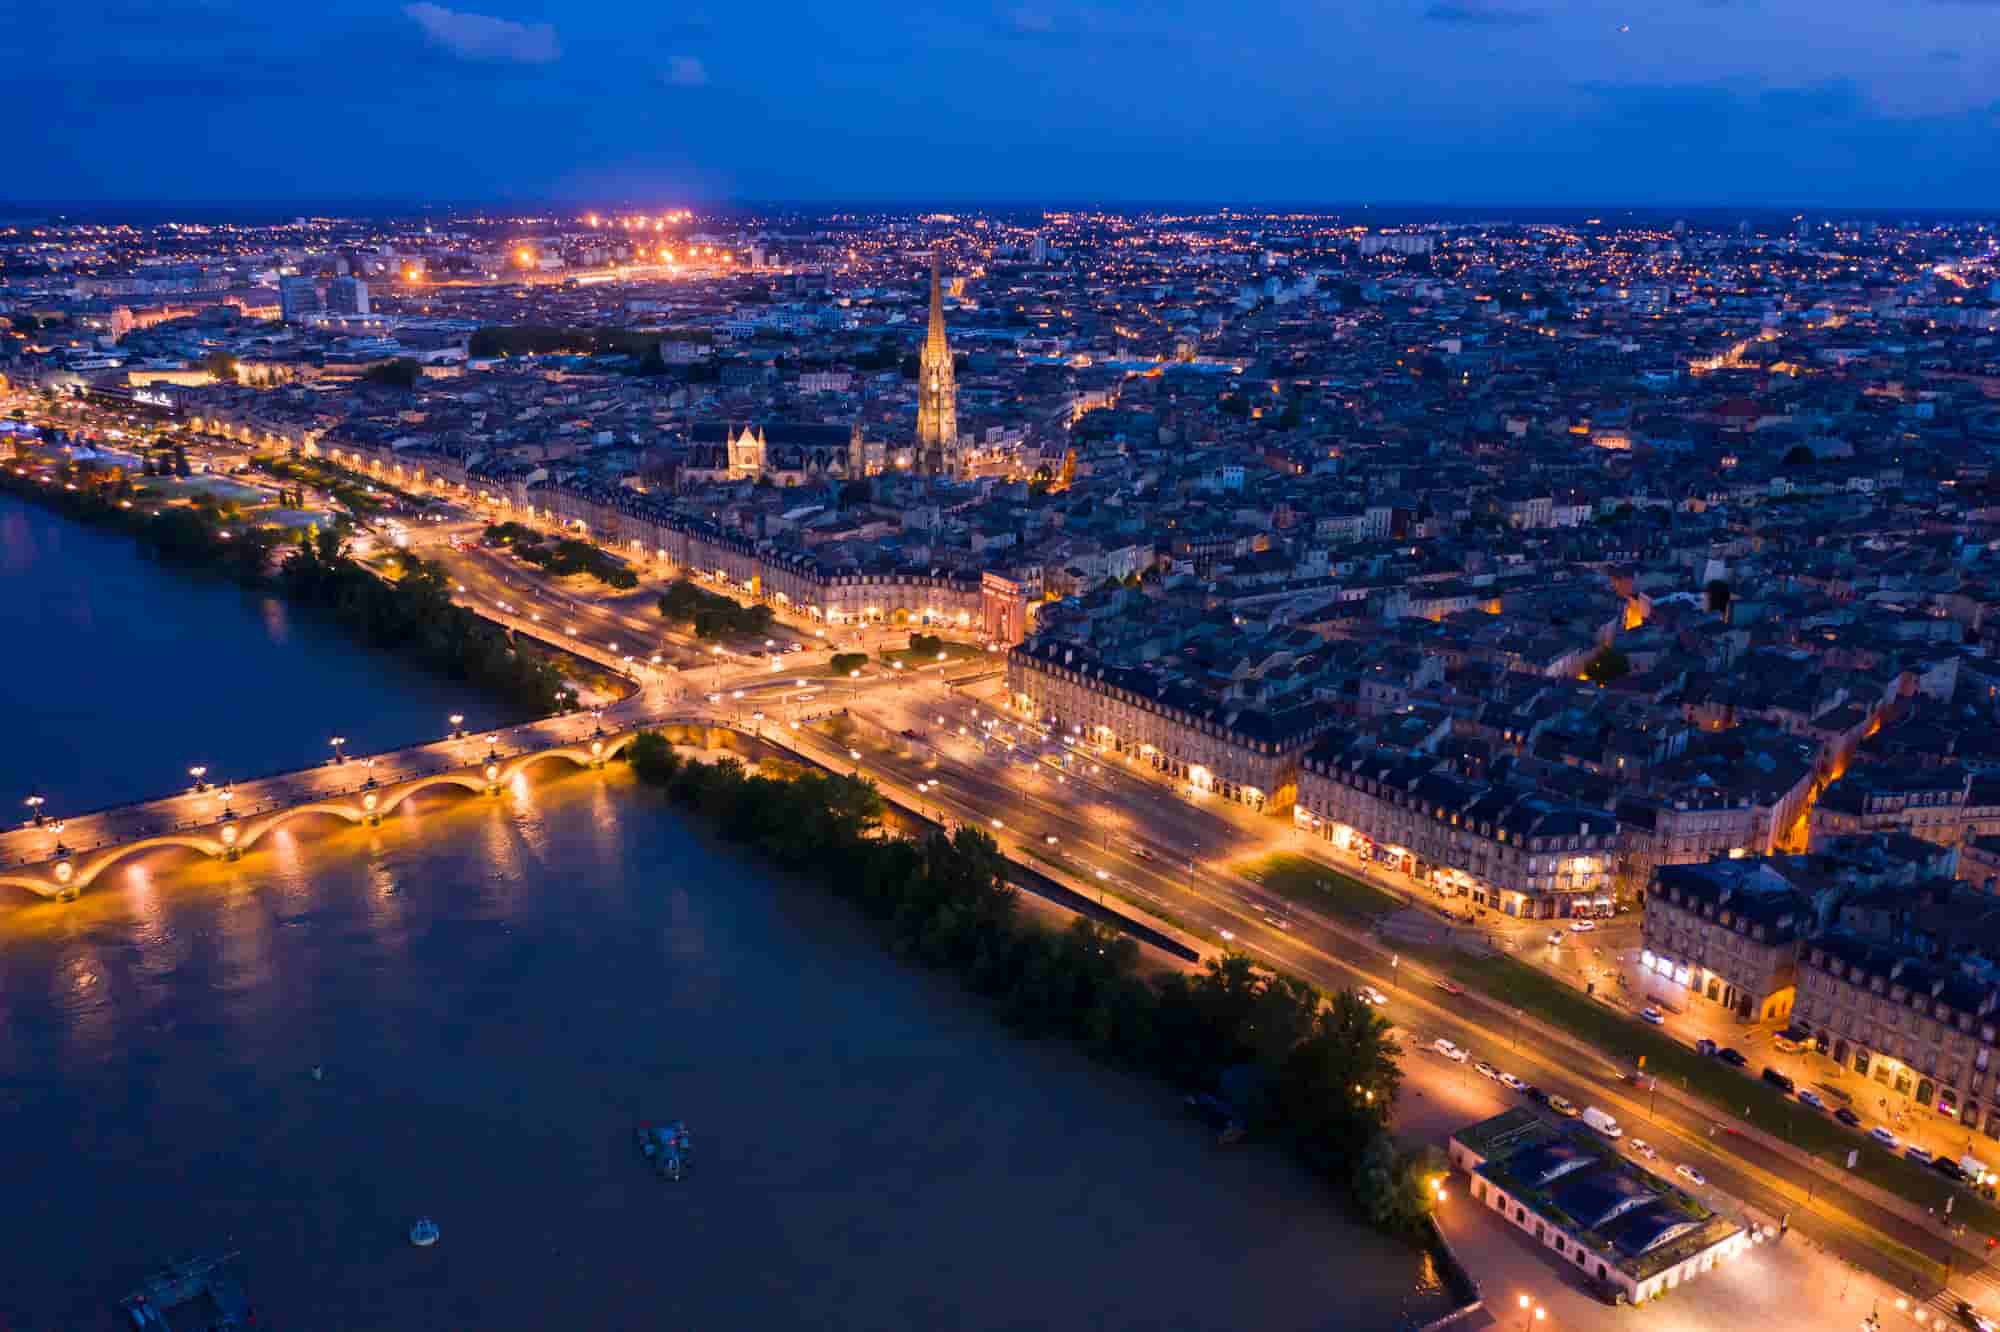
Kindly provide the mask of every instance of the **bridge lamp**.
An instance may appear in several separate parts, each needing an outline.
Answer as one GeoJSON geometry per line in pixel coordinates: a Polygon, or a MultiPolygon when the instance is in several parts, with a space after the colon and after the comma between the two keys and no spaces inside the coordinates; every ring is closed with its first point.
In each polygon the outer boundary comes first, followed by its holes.
{"type": "Polygon", "coordinates": [[[593,740],[590,745],[590,751],[594,757],[601,757],[604,747],[602,740],[593,740]]]}
{"type": "Polygon", "coordinates": [[[484,770],[484,774],[489,782],[497,782],[500,770],[497,764],[488,763],[484,770]]]}
{"type": "Polygon", "coordinates": [[[194,779],[196,792],[206,790],[205,776],[208,770],[205,765],[195,765],[188,769],[189,775],[194,779]]]}
{"type": "Polygon", "coordinates": [[[31,821],[36,826],[40,826],[44,819],[42,808],[46,802],[44,797],[38,794],[33,794],[26,798],[24,803],[31,811],[31,821]]]}
{"type": "Polygon", "coordinates": [[[237,844],[239,836],[239,826],[233,822],[223,824],[220,835],[225,847],[233,849],[237,844]]]}
{"type": "Polygon", "coordinates": [[[455,713],[448,716],[454,738],[462,735],[464,718],[462,714],[455,713]]]}
{"type": "Polygon", "coordinates": [[[218,798],[224,806],[226,814],[228,805],[234,797],[233,785],[225,785],[218,793],[218,798]]]}
{"type": "Polygon", "coordinates": [[[344,755],[342,749],[346,742],[345,737],[335,736],[330,739],[329,743],[334,750],[336,761],[344,761],[344,755]]]}
{"type": "Polygon", "coordinates": [[[861,752],[857,749],[849,749],[849,758],[854,761],[859,761],[862,757],[861,752]]]}

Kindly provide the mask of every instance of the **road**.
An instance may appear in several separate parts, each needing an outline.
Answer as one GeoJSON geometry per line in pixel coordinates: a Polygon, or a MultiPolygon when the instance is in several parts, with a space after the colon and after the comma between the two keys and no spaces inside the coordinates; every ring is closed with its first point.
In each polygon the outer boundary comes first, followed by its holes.
{"type": "MultiPolygon", "coordinates": [[[[1304,849],[1287,827],[1209,797],[1192,801],[1103,757],[1070,753],[1001,712],[944,686],[941,671],[892,674],[872,663],[862,681],[827,681],[823,672],[824,649],[770,659],[716,651],[646,620],[646,593],[608,598],[550,586],[538,573],[492,552],[433,550],[463,584],[465,604],[501,618],[575,646],[658,663],[639,707],[694,707],[750,724],[789,728],[800,714],[843,704],[854,710],[854,733],[840,738],[863,769],[909,790],[942,817],[987,828],[1013,846],[1276,966],[1330,988],[1366,983],[1391,993],[1390,1014],[1422,1044],[1440,1035],[1578,1104],[1604,1106],[1664,1152],[1703,1171],[1719,1203],[1734,1199],[1773,1217],[1790,1212],[1794,1230],[1873,1271],[1889,1267],[1866,1233],[1868,1229],[1940,1262],[1952,1249],[1939,1235],[1835,1186],[1818,1189],[1812,1204],[1795,1167],[1752,1141],[1720,1130],[1711,1118],[1666,1098],[1641,1101],[1610,1057],[1519,1037],[1520,1028],[1435,988],[1434,978],[1381,943],[1299,910],[1242,877],[1231,864],[1276,849],[1304,849]],[[924,734],[915,744],[901,738],[905,729],[924,734]]],[[[1983,1273],[1971,1278],[1969,1294],[1988,1303],[1996,1293],[1983,1273]]]]}

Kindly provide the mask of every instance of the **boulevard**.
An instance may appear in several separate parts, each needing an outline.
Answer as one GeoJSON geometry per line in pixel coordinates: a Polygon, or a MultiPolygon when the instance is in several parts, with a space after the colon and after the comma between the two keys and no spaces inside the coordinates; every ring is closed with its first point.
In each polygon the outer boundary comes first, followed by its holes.
{"type": "MultiPolygon", "coordinates": [[[[380,557],[405,548],[439,562],[456,581],[457,601],[487,618],[629,679],[632,692],[601,710],[533,723],[502,735],[447,738],[392,755],[341,759],[244,789],[237,811],[339,796],[484,760],[672,720],[720,723],[772,741],[828,768],[869,776],[897,803],[928,818],[986,829],[1011,855],[1083,893],[1097,892],[1172,924],[1216,950],[1237,950],[1330,989],[1369,984],[1390,994],[1389,1018],[1424,1043],[1441,1035],[1551,1093],[1611,1110],[1706,1178],[1712,1206],[1789,1221],[1791,1234],[1941,1313],[1958,1298],[1882,1248],[1881,1239],[1932,1262],[1957,1262],[1956,1288],[1982,1303],[2000,1294],[2000,1285],[1944,1235],[1825,1179],[1806,1181],[1791,1162],[1740,1133],[1712,1111],[1635,1090],[1615,1053],[1592,1049],[1487,1001],[1458,1001],[1435,974],[1380,935],[1329,919],[1260,885],[1242,871],[1275,852],[1328,855],[1293,827],[1208,794],[1165,782],[1142,765],[1027,725],[1004,708],[1004,690],[980,650],[896,667],[873,655],[856,676],[830,678],[826,665],[836,651],[881,652],[904,643],[908,631],[891,626],[823,626],[780,614],[764,642],[704,642],[664,624],[651,604],[662,584],[648,578],[629,593],[601,590],[580,577],[555,580],[480,542],[489,515],[454,504],[432,522],[410,524],[398,544],[373,534],[380,557]]],[[[66,819],[63,835],[74,849],[214,820],[225,812],[219,791],[191,791],[136,809],[66,819]]],[[[1584,948],[1630,953],[1630,924],[1612,926],[1594,943],[1551,946],[1517,922],[1496,925],[1506,944],[1574,981],[1613,979],[1617,963],[1585,961],[1584,948]]],[[[24,828],[0,836],[0,859],[29,861],[54,851],[48,829],[24,828]]],[[[1365,867],[1344,862],[1329,871],[1367,876],[1365,867]]],[[[1414,1039],[1408,1062],[1426,1062],[1414,1039]]]]}

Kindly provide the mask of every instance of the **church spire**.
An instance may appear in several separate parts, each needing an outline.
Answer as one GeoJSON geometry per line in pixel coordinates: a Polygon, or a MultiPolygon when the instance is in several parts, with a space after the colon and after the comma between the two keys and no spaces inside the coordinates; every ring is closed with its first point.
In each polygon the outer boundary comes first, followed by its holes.
{"type": "Polygon", "coordinates": [[[955,402],[954,366],[945,331],[938,251],[932,250],[929,325],[920,357],[917,435],[917,460],[920,470],[933,475],[945,475],[956,470],[958,438],[955,402]]]}

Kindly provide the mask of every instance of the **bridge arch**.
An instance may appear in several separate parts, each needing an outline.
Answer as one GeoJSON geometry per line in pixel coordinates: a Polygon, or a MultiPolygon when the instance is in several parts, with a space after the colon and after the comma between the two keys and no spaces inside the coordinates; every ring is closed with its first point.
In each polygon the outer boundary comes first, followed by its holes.
{"type": "Polygon", "coordinates": [[[59,895],[59,888],[53,880],[22,874],[0,874],[0,886],[19,888],[45,898],[53,898],[59,895]]]}
{"type": "Polygon", "coordinates": [[[351,824],[361,822],[365,816],[359,808],[347,804],[328,802],[315,802],[308,804],[285,808],[243,823],[237,845],[239,850],[247,850],[282,824],[301,817],[312,815],[325,815],[337,817],[351,824]]]}
{"type": "Polygon", "coordinates": [[[210,858],[223,855],[226,849],[223,843],[215,838],[188,834],[170,833],[145,838],[105,849],[92,856],[77,859],[75,872],[69,886],[77,892],[88,886],[118,861],[149,850],[169,847],[191,850],[210,858]]]}
{"type": "Polygon", "coordinates": [[[452,786],[478,794],[486,789],[478,772],[453,771],[414,779],[385,793],[381,799],[377,813],[387,815],[416,793],[439,786],[452,786]]]}

